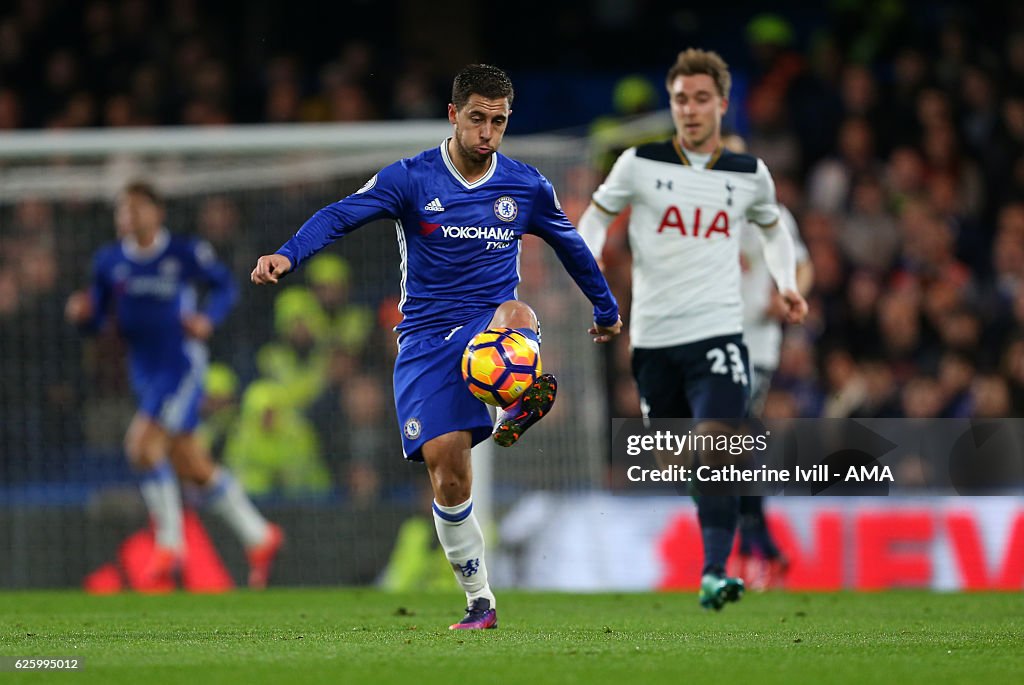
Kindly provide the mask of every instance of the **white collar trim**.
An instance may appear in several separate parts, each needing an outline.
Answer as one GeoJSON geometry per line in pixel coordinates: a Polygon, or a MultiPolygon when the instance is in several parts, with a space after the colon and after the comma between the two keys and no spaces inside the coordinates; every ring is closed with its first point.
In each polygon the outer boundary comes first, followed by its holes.
{"type": "Polygon", "coordinates": [[[129,236],[122,239],[121,243],[122,249],[127,258],[137,263],[145,263],[151,261],[162,254],[168,246],[170,237],[169,233],[165,227],[161,227],[156,235],[152,244],[146,247],[141,247],[133,236],[129,236]]]}
{"type": "Polygon", "coordinates": [[[498,165],[498,152],[492,153],[490,166],[482,177],[471,183],[465,179],[455,166],[450,157],[448,151],[448,143],[450,137],[441,142],[440,148],[441,154],[446,167],[455,179],[467,189],[474,189],[486,183],[494,174],[498,165]]]}

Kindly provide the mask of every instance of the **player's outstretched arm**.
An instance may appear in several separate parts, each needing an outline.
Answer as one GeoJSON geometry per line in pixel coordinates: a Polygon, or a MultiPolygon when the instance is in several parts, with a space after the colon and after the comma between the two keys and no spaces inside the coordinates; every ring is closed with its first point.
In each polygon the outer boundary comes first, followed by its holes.
{"type": "Polygon", "coordinates": [[[622,328],[623,323],[620,316],[614,325],[610,326],[602,326],[595,323],[588,329],[588,333],[595,336],[593,339],[595,343],[606,343],[620,333],[622,328]]]}
{"type": "Polygon", "coordinates": [[[255,284],[259,285],[264,284],[276,284],[281,276],[291,270],[292,266],[292,261],[283,255],[275,253],[276,254],[264,255],[259,258],[255,267],[251,273],[251,281],[255,284]]]}

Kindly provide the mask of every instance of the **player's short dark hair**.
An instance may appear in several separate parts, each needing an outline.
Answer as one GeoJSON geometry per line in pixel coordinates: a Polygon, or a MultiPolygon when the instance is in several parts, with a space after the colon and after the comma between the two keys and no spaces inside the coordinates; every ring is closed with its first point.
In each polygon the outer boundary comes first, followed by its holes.
{"type": "Polygon", "coordinates": [[[452,102],[457,109],[461,109],[468,101],[473,93],[489,99],[507,98],[509,105],[511,105],[514,93],[512,83],[507,74],[502,70],[494,66],[483,64],[472,64],[465,67],[455,76],[452,91],[452,102]]]}
{"type": "Polygon", "coordinates": [[[714,81],[720,97],[727,97],[731,88],[731,76],[728,65],[718,53],[694,48],[690,48],[679,53],[675,64],[669,69],[666,79],[666,87],[671,88],[672,82],[680,75],[687,76],[702,74],[709,75],[714,81]]]}
{"type": "Polygon", "coordinates": [[[164,201],[162,195],[158,192],[153,184],[149,182],[140,180],[136,180],[126,184],[122,190],[122,194],[140,195],[146,198],[159,207],[164,207],[164,201]]]}

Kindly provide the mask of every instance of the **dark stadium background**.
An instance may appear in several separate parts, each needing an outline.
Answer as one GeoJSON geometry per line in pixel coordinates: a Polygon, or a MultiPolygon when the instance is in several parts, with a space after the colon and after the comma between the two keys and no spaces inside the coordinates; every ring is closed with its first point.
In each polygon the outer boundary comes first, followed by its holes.
{"type": "MultiPolygon", "coordinates": [[[[1020,417],[1024,411],[1024,4],[834,0],[819,5],[649,2],[502,3],[383,1],[316,3],[93,0],[0,2],[0,131],[419,119],[443,117],[453,72],[467,62],[484,61],[506,68],[517,87],[509,135],[565,130],[580,135],[627,127],[632,117],[666,108],[662,76],[678,51],[691,45],[718,50],[733,67],[735,84],[728,121],[770,165],[782,200],[796,215],[817,275],[808,325],[787,335],[770,409],[776,417],[1020,417]]],[[[81,344],[60,318],[65,295],[87,277],[89,252],[109,237],[105,216],[95,216],[73,250],[54,241],[54,228],[78,220],[80,206],[27,200],[0,206],[0,547],[17,547],[28,556],[17,572],[0,566],[0,587],[73,585],[140,522],[129,498],[91,496],[100,482],[131,490],[130,474],[117,454],[119,435],[106,436],[104,456],[97,459],[82,411],[98,384],[107,393],[126,392],[115,349],[98,363],[112,375],[97,379],[80,365],[81,344]],[[90,517],[90,539],[73,526],[85,512],[90,517]]],[[[378,575],[397,528],[417,505],[419,474],[394,457],[361,469],[332,462],[331,516],[272,492],[265,500],[289,527],[309,531],[287,566],[286,582],[370,582],[378,575]],[[358,539],[362,520],[372,528],[357,564],[332,551],[328,575],[320,565],[326,541],[358,539]]],[[[214,353],[231,360],[244,385],[257,374],[255,357],[270,327],[246,325],[269,316],[269,295],[252,295],[231,318],[232,336],[215,341],[214,353]]],[[[333,194],[324,188],[293,203],[268,198],[259,217],[241,217],[280,240],[333,194]]],[[[637,415],[623,343],[605,358],[610,416],[637,415]]],[[[243,234],[228,239],[227,251],[241,275],[249,257],[270,246],[243,234]]],[[[620,232],[608,247],[609,280],[621,289],[627,266],[620,232]]],[[[390,402],[387,356],[372,349],[362,363],[381,383],[385,408],[390,402]]],[[[395,291],[391,284],[357,289],[356,298],[377,313],[395,291]]],[[[169,224],[183,230],[202,208],[196,201],[172,204],[169,224]]],[[[386,414],[369,441],[397,456],[395,430],[386,414]]],[[[316,417],[318,427],[346,426],[327,410],[316,417]]],[[[327,443],[351,438],[346,434],[322,436],[327,443]]]]}

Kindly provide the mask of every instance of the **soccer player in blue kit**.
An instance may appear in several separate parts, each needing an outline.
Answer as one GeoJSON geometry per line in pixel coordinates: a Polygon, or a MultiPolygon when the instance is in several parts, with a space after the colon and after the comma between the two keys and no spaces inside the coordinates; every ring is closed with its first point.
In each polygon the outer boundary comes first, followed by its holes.
{"type": "Polygon", "coordinates": [[[487,582],[483,534],[473,513],[471,447],[492,435],[501,446],[510,446],[552,407],[557,387],[552,375],[541,375],[516,403],[501,411],[494,426],[485,405],[471,395],[460,375],[459,362],[467,343],[486,328],[511,327],[539,343],[539,321],[530,307],[516,299],[520,239],[526,232],[538,235],[553,248],[566,269],[594,305],[594,324],[588,331],[596,342],[607,342],[621,330],[618,305],[588,248],[561,209],[551,184],[534,168],[498,153],[514,99],[512,84],[504,71],[489,65],[469,65],[455,77],[448,115],[454,134],[437,147],[385,167],[355,193],[318,211],[274,254],[260,257],[250,277],[257,284],[273,283],[334,240],[371,221],[389,217],[396,221],[402,273],[401,323],[397,326],[399,351],[394,370],[395,399],[406,458],[426,463],[434,494],[433,513],[439,540],[467,597],[466,616],[451,629],[485,629],[497,627],[495,598],[487,582]]]}
{"type": "Polygon", "coordinates": [[[91,289],[72,294],[66,305],[66,318],[87,332],[97,332],[112,311],[120,334],[128,344],[131,380],[139,405],[125,437],[125,450],[139,477],[142,494],[155,528],[156,547],[142,575],[146,584],[174,576],[187,552],[184,543],[181,496],[175,476],[196,487],[201,503],[224,520],[245,546],[249,562],[249,587],[265,588],[272,563],[284,536],[279,526],[266,521],[228,472],[216,465],[195,432],[207,363],[206,341],[237,300],[237,288],[227,268],[217,260],[208,242],[170,234],[163,226],[164,203],[152,185],[137,181],[126,186],[116,201],[115,220],[119,242],[102,247],[94,257],[91,289]],[[210,288],[204,311],[197,311],[195,284],[210,288]]]}

